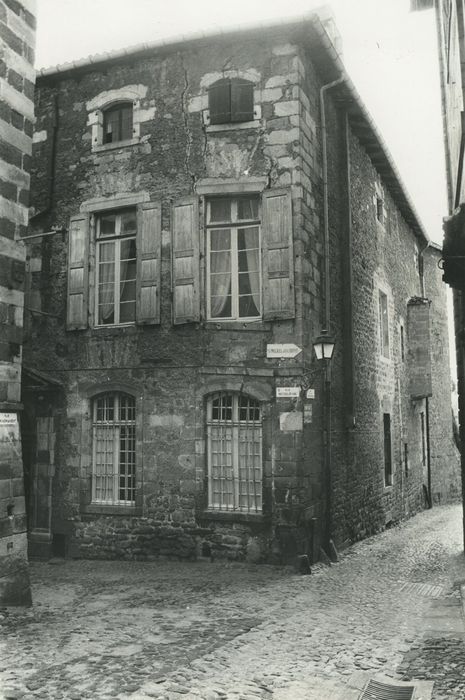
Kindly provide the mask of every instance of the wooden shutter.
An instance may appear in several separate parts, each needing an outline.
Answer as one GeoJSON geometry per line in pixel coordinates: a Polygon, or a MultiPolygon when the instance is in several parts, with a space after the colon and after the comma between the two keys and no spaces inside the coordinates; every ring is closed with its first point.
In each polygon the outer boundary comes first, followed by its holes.
{"type": "Polygon", "coordinates": [[[137,297],[136,319],[138,324],[155,324],[160,323],[160,297],[161,275],[161,202],[151,202],[139,205],[138,211],[137,234],[137,297]]]}
{"type": "Polygon", "coordinates": [[[262,199],[262,254],[264,318],[268,320],[293,318],[295,313],[293,242],[292,223],[292,202],[290,189],[276,189],[263,192],[262,199]]]}
{"type": "Polygon", "coordinates": [[[254,112],[253,83],[242,80],[231,80],[231,122],[242,122],[254,120],[254,112]]]}
{"type": "Polygon", "coordinates": [[[71,217],[69,228],[68,253],[68,277],[67,300],[67,330],[83,329],[87,327],[89,282],[88,275],[89,227],[89,218],[87,214],[71,217]]]}
{"type": "Polygon", "coordinates": [[[210,124],[216,124],[227,123],[231,121],[231,95],[230,80],[222,79],[215,83],[209,88],[208,93],[209,108],[210,124]]]}
{"type": "Polygon", "coordinates": [[[199,284],[200,280],[199,261],[199,247],[198,202],[197,197],[189,197],[173,204],[172,213],[172,263],[173,297],[173,323],[178,324],[200,320],[200,307],[199,284]]]}

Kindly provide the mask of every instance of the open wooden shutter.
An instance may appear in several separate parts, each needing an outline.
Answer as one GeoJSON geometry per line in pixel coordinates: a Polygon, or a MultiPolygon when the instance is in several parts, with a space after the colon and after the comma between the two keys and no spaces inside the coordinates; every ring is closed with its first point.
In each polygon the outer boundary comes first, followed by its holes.
{"type": "Polygon", "coordinates": [[[209,114],[211,124],[216,124],[229,123],[231,120],[231,96],[230,81],[226,79],[221,79],[212,85],[208,90],[209,114]]]}
{"type": "Polygon", "coordinates": [[[242,122],[254,120],[254,111],[253,82],[236,79],[231,81],[231,122],[242,122]]]}
{"type": "Polygon", "coordinates": [[[136,319],[138,324],[155,324],[160,323],[160,296],[161,274],[161,202],[151,202],[139,205],[138,212],[137,239],[137,300],[136,319]]]}
{"type": "Polygon", "coordinates": [[[189,197],[173,204],[172,211],[172,263],[173,297],[173,323],[178,324],[196,321],[200,321],[200,299],[199,284],[200,280],[199,255],[198,197],[189,197]]]}
{"type": "Polygon", "coordinates": [[[68,254],[68,277],[67,300],[67,330],[83,329],[87,327],[88,313],[88,295],[89,291],[88,266],[89,236],[89,217],[86,213],[71,218],[69,227],[68,254]]]}
{"type": "Polygon", "coordinates": [[[268,320],[293,318],[295,314],[294,273],[292,219],[292,202],[290,189],[264,190],[262,197],[262,254],[264,318],[268,320]]]}

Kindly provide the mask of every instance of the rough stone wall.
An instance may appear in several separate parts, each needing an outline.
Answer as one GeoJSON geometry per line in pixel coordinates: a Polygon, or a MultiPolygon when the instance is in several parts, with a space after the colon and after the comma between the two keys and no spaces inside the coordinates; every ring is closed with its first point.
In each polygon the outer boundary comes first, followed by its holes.
{"type": "Polygon", "coordinates": [[[432,300],[430,317],[432,397],[429,403],[429,424],[431,439],[430,457],[431,461],[431,491],[433,503],[441,503],[460,498],[461,490],[460,455],[453,438],[451,398],[449,388],[451,384],[449,347],[448,340],[448,319],[446,297],[446,288],[442,280],[438,264],[442,253],[434,247],[426,249],[424,256],[425,284],[425,295],[432,300]]]}
{"type": "MultiPolygon", "coordinates": [[[[354,408],[354,425],[351,429],[343,425],[342,415],[339,423],[346,436],[345,452],[333,456],[334,488],[334,531],[336,540],[340,545],[369,535],[415,512],[424,505],[423,484],[426,483],[421,455],[421,431],[419,414],[424,410],[424,399],[413,403],[410,399],[409,369],[407,359],[408,346],[407,303],[411,297],[421,296],[421,284],[418,265],[418,243],[357,138],[350,135],[350,181],[352,221],[353,326],[354,408]],[[380,344],[379,291],[387,296],[389,328],[389,357],[383,357],[380,344]],[[392,484],[385,484],[383,424],[383,414],[390,414],[391,425],[392,484]],[[383,206],[382,223],[378,220],[377,198],[381,200],[383,206]],[[405,442],[408,446],[408,466],[404,464],[405,442]],[[401,325],[405,349],[401,350],[401,325]]],[[[334,408],[336,414],[343,404],[334,408]]]]}
{"type": "Polygon", "coordinates": [[[28,221],[29,177],[34,111],[33,97],[35,74],[33,67],[35,40],[35,1],[21,0],[17,2],[0,1],[0,253],[0,605],[31,604],[27,558],[26,520],[21,449],[19,430],[23,312],[24,301],[25,247],[18,237],[25,234],[28,221]]]}

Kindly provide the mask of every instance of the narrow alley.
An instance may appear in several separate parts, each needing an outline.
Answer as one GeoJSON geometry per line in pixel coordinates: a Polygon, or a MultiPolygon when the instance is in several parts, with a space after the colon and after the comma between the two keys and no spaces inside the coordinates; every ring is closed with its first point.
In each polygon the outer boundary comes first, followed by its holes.
{"type": "Polygon", "coordinates": [[[423,512],[409,521],[348,549],[336,565],[315,567],[311,576],[299,576],[290,568],[203,561],[188,563],[175,562],[59,561],[31,564],[34,608],[4,610],[1,614],[0,666],[2,698],[96,700],[112,698],[141,700],[149,698],[258,699],[282,700],[348,698],[350,680],[356,674],[391,676],[398,679],[434,681],[432,699],[465,698],[464,653],[464,626],[459,587],[465,583],[465,566],[461,544],[461,505],[454,505],[423,512]]]}

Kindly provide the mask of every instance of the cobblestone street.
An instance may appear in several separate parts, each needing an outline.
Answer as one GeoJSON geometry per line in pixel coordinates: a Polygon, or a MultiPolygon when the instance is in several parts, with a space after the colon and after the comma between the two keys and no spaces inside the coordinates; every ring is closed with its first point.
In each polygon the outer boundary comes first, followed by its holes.
{"type": "Polygon", "coordinates": [[[1,612],[0,666],[2,698],[89,699],[201,698],[208,700],[222,698],[282,700],[348,698],[347,685],[355,672],[380,673],[402,680],[419,679],[434,681],[433,699],[465,698],[465,649],[460,587],[465,581],[465,564],[461,550],[461,505],[439,507],[349,549],[336,565],[315,567],[312,576],[300,576],[290,569],[204,561],[189,563],[162,561],[158,563],[73,561],[31,564],[34,605],[30,610],[10,609],[1,612]]]}

